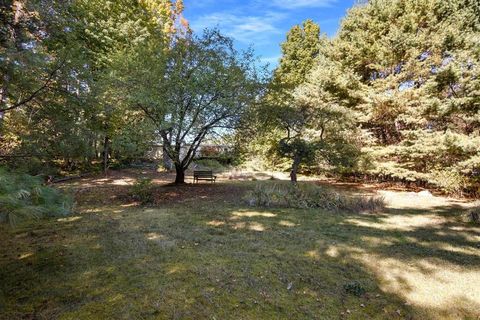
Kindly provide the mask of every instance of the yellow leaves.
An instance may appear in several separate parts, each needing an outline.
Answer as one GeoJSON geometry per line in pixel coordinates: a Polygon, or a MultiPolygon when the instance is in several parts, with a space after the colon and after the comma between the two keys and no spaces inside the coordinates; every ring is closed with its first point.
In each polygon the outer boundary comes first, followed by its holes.
{"type": "Polygon", "coordinates": [[[183,0],[177,0],[175,4],[175,11],[177,15],[181,15],[183,13],[184,9],[184,5],[183,0]]]}

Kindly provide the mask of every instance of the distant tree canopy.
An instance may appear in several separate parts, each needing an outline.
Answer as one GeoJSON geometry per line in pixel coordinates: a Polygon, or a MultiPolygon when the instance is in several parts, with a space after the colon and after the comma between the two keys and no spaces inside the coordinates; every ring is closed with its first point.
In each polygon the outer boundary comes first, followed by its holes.
{"type": "Polygon", "coordinates": [[[181,17],[183,6],[181,1],[173,2],[169,0],[155,1],[144,0],[100,1],[85,0],[58,2],[34,0],[13,0],[2,2],[0,9],[1,19],[1,38],[0,65],[2,76],[0,87],[0,135],[1,155],[7,159],[25,159],[21,161],[9,161],[15,166],[23,166],[32,173],[45,173],[45,168],[72,170],[84,170],[101,158],[107,167],[109,157],[116,155],[118,160],[136,156],[144,151],[145,143],[137,145],[138,140],[151,141],[151,137],[145,135],[139,140],[139,133],[151,133],[151,129],[138,130],[140,121],[131,116],[123,106],[112,105],[105,78],[112,67],[112,58],[122,51],[161,37],[165,42],[175,34],[188,32],[188,25],[181,17]],[[132,141],[136,147],[124,140],[133,132],[132,141]],[[130,148],[119,148],[120,153],[110,147],[122,145],[130,148]]]}
{"type": "MultiPolygon", "coordinates": [[[[449,192],[467,190],[477,192],[480,175],[480,76],[480,2],[468,0],[428,0],[424,1],[406,0],[374,0],[360,3],[349,11],[336,37],[330,40],[319,36],[319,27],[309,20],[302,26],[296,26],[288,33],[286,42],[282,45],[283,56],[276,70],[265,102],[270,113],[269,119],[277,119],[262,137],[253,143],[280,147],[281,153],[294,161],[293,170],[302,160],[309,170],[326,170],[342,168],[340,172],[366,175],[377,178],[434,185],[449,192]]],[[[259,132],[265,131],[265,126],[259,122],[259,132]]],[[[252,146],[249,150],[266,150],[252,146]]]]}
{"type": "Polygon", "coordinates": [[[217,135],[231,135],[237,130],[237,139],[248,155],[257,154],[277,169],[290,169],[292,182],[297,180],[297,172],[324,172],[376,179],[435,186],[449,192],[480,192],[480,3],[475,0],[382,0],[358,1],[343,20],[337,36],[330,39],[321,34],[319,25],[310,20],[290,29],[282,46],[282,57],[267,86],[251,52],[241,53],[234,50],[231,40],[212,30],[201,36],[193,34],[182,15],[184,6],[181,0],[57,1],[27,0],[5,0],[0,5],[0,157],[14,167],[22,167],[31,173],[92,170],[141,158],[146,154],[150,144],[160,141],[177,169],[177,182],[183,182],[184,173],[203,141],[217,135]]]}

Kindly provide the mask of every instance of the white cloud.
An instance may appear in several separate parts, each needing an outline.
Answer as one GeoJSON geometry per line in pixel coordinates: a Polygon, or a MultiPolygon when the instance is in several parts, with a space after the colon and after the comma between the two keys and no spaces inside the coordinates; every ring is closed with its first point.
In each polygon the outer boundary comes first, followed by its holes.
{"type": "Polygon", "coordinates": [[[265,41],[273,34],[281,34],[284,32],[275,25],[286,17],[284,14],[269,12],[259,16],[245,15],[238,15],[231,12],[219,12],[202,16],[191,22],[191,25],[194,30],[198,32],[206,28],[211,28],[218,27],[227,35],[241,42],[249,44],[259,41],[265,41]]]}
{"type": "Polygon", "coordinates": [[[286,9],[309,8],[330,7],[335,4],[338,0],[272,0],[271,4],[280,8],[286,9]]]}
{"type": "Polygon", "coordinates": [[[263,63],[267,63],[271,65],[277,65],[279,63],[281,56],[282,55],[275,55],[277,56],[265,57],[260,58],[260,61],[263,63]]]}

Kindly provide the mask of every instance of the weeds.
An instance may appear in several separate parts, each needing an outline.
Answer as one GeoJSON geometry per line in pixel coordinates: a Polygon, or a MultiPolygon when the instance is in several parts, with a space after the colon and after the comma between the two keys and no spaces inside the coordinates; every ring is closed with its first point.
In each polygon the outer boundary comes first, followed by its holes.
{"type": "Polygon", "coordinates": [[[351,294],[358,297],[362,296],[366,293],[366,289],[357,281],[353,281],[344,285],[344,289],[346,293],[351,294]]]}
{"type": "Polygon", "coordinates": [[[381,197],[370,197],[350,196],[339,193],[329,189],[311,184],[287,185],[279,183],[259,183],[255,185],[254,189],[247,194],[247,200],[251,206],[266,207],[309,208],[317,208],[332,211],[347,210],[345,211],[361,212],[365,211],[372,212],[379,211],[385,207],[384,199],[381,197]]]}

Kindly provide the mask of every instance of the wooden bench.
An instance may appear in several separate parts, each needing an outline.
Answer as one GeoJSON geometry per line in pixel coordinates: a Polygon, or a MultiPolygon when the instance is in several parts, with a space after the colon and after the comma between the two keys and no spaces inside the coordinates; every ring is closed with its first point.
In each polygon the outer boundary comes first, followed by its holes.
{"type": "Polygon", "coordinates": [[[193,177],[194,179],[194,183],[198,183],[199,180],[202,180],[211,181],[213,184],[216,180],[216,176],[214,176],[212,171],[194,171],[193,177]]]}

